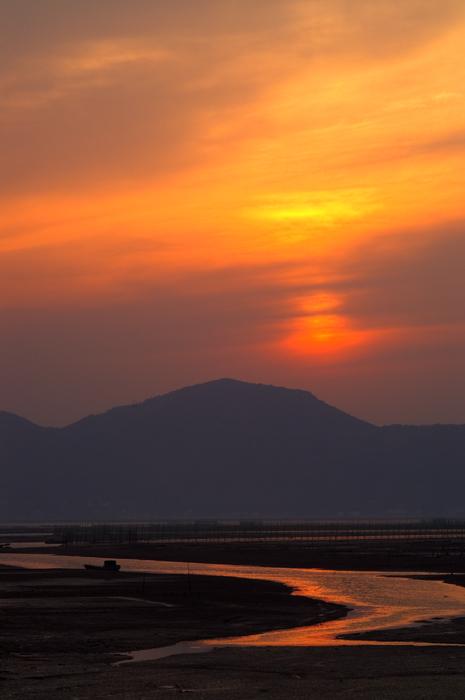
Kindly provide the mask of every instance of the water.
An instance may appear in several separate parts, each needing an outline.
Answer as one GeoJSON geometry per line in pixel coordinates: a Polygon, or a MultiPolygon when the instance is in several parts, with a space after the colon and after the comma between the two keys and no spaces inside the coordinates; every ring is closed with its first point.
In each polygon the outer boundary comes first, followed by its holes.
{"type": "MultiPolygon", "coordinates": [[[[240,577],[266,579],[281,582],[296,589],[297,594],[344,604],[352,608],[347,617],[311,626],[271,632],[243,637],[235,637],[204,641],[193,644],[182,643],[173,647],[176,651],[160,650],[146,650],[131,653],[135,660],[146,658],[159,658],[174,653],[198,653],[220,645],[263,646],[293,646],[352,645],[365,642],[338,639],[339,635],[379,629],[403,627],[433,618],[446,618],[465,615],[465,588],[440,582],[408,579],[405,573],[398,576],[376,572],[352,572],[218,565],[189,563],[190,574],[240,577]],[[159,656],[146,656],[151,651],[158,652],[159,656]]],[[[0,564],[14,565],[29,568],[54,568],[81,569],[84,563],[102,564],[102,560],[89,557],[72,557],[44,554],[0,553],[0,564]]],[[[123,571],[187,574],[187,563],[126,559],[121,561],[123,571]]]]}

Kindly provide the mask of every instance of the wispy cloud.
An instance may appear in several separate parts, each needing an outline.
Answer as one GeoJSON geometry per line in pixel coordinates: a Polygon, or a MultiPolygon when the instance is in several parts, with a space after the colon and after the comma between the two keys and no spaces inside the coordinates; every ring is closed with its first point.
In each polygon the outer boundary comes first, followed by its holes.
{"type": "Polygon", "coordinates": [[[368,386],[378,371],[378,389],[391,390],[384,375],[406,395],[408,371],[436,389],[456,364],[463,337],[463,145],[465,5],[460,0],[324,0],[247,2],[243,0],[140,0],[136,7],[127,0],[82,0],[73,4],[50,0],[17,0],[1,4],[2,50],[2,237],[0,241],[0,304],[4,327],[4,396],[13,401],[23,392],[25,406],[35,404],[34,386],[55,386],[56,405],[62,405],[72,384],[80,392],[87,372],[94,373],[95,387],[80,404],[124,399],[132,380],[143,399],[144,377],[150,376],[150,394],[218,372],[297,385],[317,383],[326,390],[343,377],[347,397],[355,377],[366,382],[365,405],[375,405],[368,386]],[[111,387],[130,365],[121,394],[111,387]],[[72,364],[76,381],[65,374],[72,364]],[[60,380],[68,387],[60,397],[60,380]]]}

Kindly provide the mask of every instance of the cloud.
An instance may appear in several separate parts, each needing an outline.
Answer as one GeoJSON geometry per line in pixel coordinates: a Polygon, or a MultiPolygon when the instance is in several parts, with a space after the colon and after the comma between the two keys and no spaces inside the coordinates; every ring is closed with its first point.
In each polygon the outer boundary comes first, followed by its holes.
{"type": "Polygon", "coordinates": [[[397,371],[403,383],[409,371],[432,385],[457,366],[463,336],[464,254],[462,83],[465,5],[457,0],[324,0],[247,2],[243,0],[139,0],[79,0],[6,0],[0,6],[4,58],[0,80],[4,217],[6,225],[1,244],[2,354],[4,408],[34,407],[35,416],[50,402],[49,416],[61,416],[70,393],[77,397],[69,416],[180,386],[225,374],[304,386],[332,386],[344,377],[345,389],[333,395],[348,397],[357,377],[387,390],[397,371]]]}
{"type": "Polygon", "coordinates": [[[377,237],[356,247],[340,267],[343,278],[340,289],[347,295],[343,311],[370,326],[386,322],[408,326],[465,322],[463,303],[465,296],[465,281],[462,270],[462,262],[465,258],[465,221],[439,223],[430,227],[398,231],[377,237]]]}
{"type": "MultiPolygon", "coordinates": [[[[392,331],[464,323],[463,302],[465,291],[462,266],[465,250],[465,225],[461,221],[434,227],[387,234],[345,250],[343,255],[323,253],[317,258],[229,266],[225,263],[212,269],[183,270],[171,275],[146,274],[138,276],[133,270],[118,266],[118,257],[127,255],[125,249],[114,248],[117,285],[112,289],[97,261],[93,267],[83,267],[67,253],[59,265],[47,249],[42,259],[34,252],[25,268],[22,255],[15,267],[9,259],[7,267],[11,275],[19,275],[19,283],[44,286],[44,279],[55,280],[56,290],[74,276],[85,275],[86,284],[91,286],[90,303],[79,296],[70,299],[64,294],[54,294],[39,313],[99,318],[98,329],[81,334],[83,338],[98,335],[108,337],[109,349],[117,347],[112,340],[118,326],[124,327],[123,341],[134,347],[151,347],[154,352],[204,347],[268,344],[285,337],[294,320],[334,313],[345,319],[357,330],[392,331]],[[96,295],[91,284],[91,279],[101,291],[96,295]]],[[[12,307],[11,318],[28,317],[27,304],[22,310],[12,307]]],[[[103,254],[108,255],[111,251],[104,249],[103,254]]]]}
{"type": "Polygon", "coordinates": [[[266,111],[258,117],[262,97],[311,69],[312,63],[323,76],[335,59],[339,71],[342,60],[361,64],[399,57],[452,29],[463,13],[463,5],[454,0],[401,2],[396,0],[373,3],[361,0],[348,4],[340,0],[290,3],[278,0],[256,3],[205,0],[137,2],[137,12],[128,1],[63,3],[52,0],[21,0],[3,3],[4,47],[3,91],[4,171],[3,191],[18,192],[70,188],[101,188],[104,182],[156,179],[207,163],[220,152],[226,158],[232,140],[237,145],[266,127],[266,111]]]}
{"type": "Polygon", "coordinates": [[[62,424],[115,405],[135,401],[188,384],[224,376],[309,389],[325,400],[358,416],[377,422],[425,422],[465,420],[463,373],[465,326],[463,319],[463,225],[457,223],[434,230],[403,231],[401,236],[388,235],[337,259],[276,262],[193,272],[171,280],[127,280],[136,286],[132,300],[101,296],[89,305],[77,300],[34,308],[4,309],[0,315],[2,331],[0,383],[3,407],[46,424],[62,424]],[[367,334],[362,343],[327,357],[310,345],[298,353],[282,343],[294,332],[294,323],[328,314],[337,314],[350,329],[367,334]]]}
{"type": "Polygon", "coordinates": [[[279,53],[289,36],[289,11],[283,3],[273,1],[253,7],[241,2],[208,2],[138,3],[137,13],[128,2],[80,3],[78,7],[45,0],[39,11],[36,3],[19,1],[14,9],[10,4],[4,10],[8,34],[5,38],[6,59],[3,74],[5,189],[15,191],[102,186],[102,182],[145,178],[154,179],[188,168],[208,157],[212,130],[218,132],[218,121],[247,122],[247,108],[270,81],[270,68],[276,81],[290,72],[280,61],[279,53]]]}

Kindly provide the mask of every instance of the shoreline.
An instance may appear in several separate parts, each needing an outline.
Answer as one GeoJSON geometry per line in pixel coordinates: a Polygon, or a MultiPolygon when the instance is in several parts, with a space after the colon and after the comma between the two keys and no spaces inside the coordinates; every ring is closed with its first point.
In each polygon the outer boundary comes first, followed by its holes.
{"type": "Polygon", "coordinates": [[[152,545],[104,544],[24,548],[10,548],[4,552],[19,553],[54,554],[58,556],[90,556],[105,559],[134,559],[244,566],[259,566],[277,568],[321,569],[334,570],[396,572],[404,571],[449,574],[465,574],[465,556],[454,556],[447,553],[433,556],[421,552],[411,553],[408,547],[404,547],[402,542],[395,542],[379,548],[367,547],[366,542],[360,541],[349,546],[341,546],[341,543],[308,545],[236,545],[232,546],[191,544],[185,545],[152,545]]]}
{"type": "Polygon", "coordinates": [[[348,606],[292,594],[294,590],[282,583],[265,580],[191,574],[158,574],[134,572],[75,569],[31,569],[2,565],[0,569],[0,686],[2,698],[42,697],[39,689],[48,687],[43,696],[52,700],[59,697],[52,688],[60,667],[77,682],[83,676],[92,676],[92,694],[84,697],[98,698],[103,688],[112,688],[112,698],[120,678],[112,664],[122,660],[122,656],[132,650],[171,646],[181,642],[193,642],[205,639],[252,635],[275,630],[312,625],[346,616],[348,606]]]}
{"type": "MultiPolygon", "coordinates": [[[[115,654],[137,648],[161,646],[204,639],[252,635],[277,630],[317,624],[346,616],[350,608],[345,605],[293,594],[294,589],[282,583],[260,579],[194,574],[167,574],[77,569],[40,569],[1,565],[0,570],[0,608],[10,623],[2,626],[2,646],[5,653],[34,653],[37,646],[55,651],[53,635],[63,638],[67,630],[67,610],[91,610],[91,633],[108,624],[107,612],[110,608],[117,617],[115,628],[119,630],[110,644],[102,640],[98,650],[111,648],[115,654]],[[32,634],[28,619],[34,620],[34,609],[40,619],[42,637],[32,634]],[[45,622],[51,626],[49,631],[45,629],[45,622]],[[124,630],[117,628],[121,622],[124,630]]],[[[84,638],[89,630],[83,624],[78,645],[82,651],[84,638]]],[[[73,652],[73,640],[66,640],[66,648],[73,652]]]]}
{"type": "MultiPolygon", "coordinates": [[[[441,699],[458,698],[465,679],[465,618],[427,623],[418,627],[385,630],[352,636],[358,646],[302,647],[222,647],[205,654],[186,654],[152,661],[134,662],[116,667],[110,665],[132,650],[169,646],[179,642],[254,634],[270,630],[312,625],[347,614],[348,607],[320,600],[291,595],[292,590],[283,584],[264,580],[180,574],[155,574],[53,569],[28,569],[0,566],[0,685],[3,700],[20,700],[30,696],[38,700],[134,698],[164,700],[180,692],[194,692],[204,700],[250,700],[265,691],[271,700],[314,697],[323,699],[379,697],[437,699],[437,680],[441,682],[441,699]],[[367,641],[457,643],[464,646],[364,646],[367,641]]],[[[115,558],[124,562],[124,558],[186,561],[186,548],[161,548],[156,554],[145,547],[65,547],[21,549],[16,553],[40,553],[115,558]]],[[[190,547],[188,562],[215,556],[217,564],[224,557],[234,558],[238,564],[249,565],[252,552],[204,552],[190,547]]],[[[253,558],[256,566],[287,566],[296,561],[296,552],[276,551],[253,558]]],[[[465,574],[414,574],[409,561],[405,574],[465,586],[465,574]]],[[[352,560],[355,570],[370,570],[370,558],[364,555],[352,560]]],[[[400,566],[383,568],[386,574],[403,575],[400,566]]],[[[349,570],[350,559],[339,557],[339,569],[349,570]]],[[[424,562],[417,559],[417,572],[422,570],[424,562]]],[[[325,565],[313,568],[330,568],[327,555],[325,565]]],[[[297,557],[305,557],[309,552],[297,552],[297,557]]]]}
{"type": "MultiPolygon", "coordinates": [[[[307,559],[307,569],[318,568],[330,570],[327,551],[323,553],[325,561],[321,561],[321,552],[310,551],[314,565],[319,554],[318,566],[310,566],[308,560],[308,548],[261,547],[258,556],[256,549],[236,547],[175,546],[153,547],[141,545],[114,545],[106,547],[99,545],[62,546],[53,549],[45,547],[21,548],[15,551],[19,554],[43,554],[52,555],[90,557],[99,559],[114,558],[123,563],[123,569],[116,574],[117,585],[121,584],[125,576],[134,581],[142,576],[148,580],[188,581],[188,590],[184,582],[184,597],[202,599],[211,596],[212,584],[209,591],[197,592],[190,582],[203,580],[216,581],[234,580],[242,590],[242,604],[250,617],[247,629],[206,631],[197,629],[196,634],[172,639],[162,646],[168,646],[173,643],[199,641],[203,639],[251,635],[269,631],[314,625],[339,617],[345,616],[351,608],[346,605],[294,595],[290,596],[294,589],[283,584],[262,579],[249,579],[209,575],[187,574],[138,574],[124,571],[124,559],[131,559],[191,563],[226,564],[247,566],[252,564],[251,557],[255,566],[289,568],[297,563],[296,559],[307,559]],[[267,624],[259,623],[252,613],[253,599],[250,591],[246,591],[246,580],[251,585],[268,585],[270,592],[273,585],[286,590],[289,597],[285,616],[279,607],[267,609],[267,624]],[[307,601],[309,608],[304,619],[294,619],[296,601],[307,601]]],[[[439,573],[430,569],[437,569],[445,563],[439,558],[432,562],[429,558],[421,557],[397,559],[397,566],[376,556],[376,562],[360,547],[351,549],[351,556],[347,557],[347,551],[337,558],[335,570],[358,571],[372,571],[389,576],[404,576],[409,578],[442,582],[465,587],[465,573],[439,573]]],[[[358,641],[432,643],[450,643],[465,644],[465,609],[464,616],[456,616],[450,620],[443,619],[419,621],[418,625],[399,628],[391,628],[353,634],[341,635],[341,639],[358,641]]],[[[68,580],[66,595],[62,590],[60,596],[74,597],[72,579],[81,578],[89,574],[94,577],[100,573],[95,571],[44,569],[40,575],[53,577],[57,571],[68,580]]],[[[166,589],[158,596],[162,606],[167,594],[166,589]]],[[[453,567],[448,562],[447,568],[461,569],[461,558],[453,567]]],[[[99,593],[106,596],[109,592],[102,586],[99,593]]],[[[140,596],[140,588],[134,587],[135,596],[140,596]]],[[[100,572],[108,576],[114,576],[114,572],[100,572]]],[[[233,604],[223,598],[222,605],[233,604]]],[[[14,568],[0,565],[0,577],[2,569],[14,568]]],[[[144,645],[140,644],[135,648],[142,649],[144,645]]],[[[14,546],[8,552],[15,553],[14,546]]],[[[175,595],[174,588],[169,595],[175,595]]],[[[230,587],[229,596],[233,593],[230,587]]]]}

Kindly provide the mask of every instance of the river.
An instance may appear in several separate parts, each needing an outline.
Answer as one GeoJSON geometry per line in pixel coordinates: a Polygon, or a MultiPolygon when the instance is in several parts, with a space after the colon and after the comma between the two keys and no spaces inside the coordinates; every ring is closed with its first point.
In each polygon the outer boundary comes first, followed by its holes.
{"type": "MultiPolygon", "coordinates": [[[[352,609],[346,618],[325,622],[315,626],[295,628],[242,637],[204,641],[183,651],[201,651],[208,647],[223,645],[272,646],[309,646],[358,644],[353,640],[341,640],[339,635],[377,629],[403,627],[434,618],[449,618],[453,616],[465,616],[465,588],[436,581],[408,579],[406,573],[354,572],[239,566],[126,559],[121,561],[123,571],[186,574],[198,574],[218,576],[233,576],[278,581],[296,589],[296,594],[308,596],[346,605],[352,609]]],[[[0,564],[20,566],[27,568],[54,568],[81,569],[84,563],[102,564],[102,560],[88,557],[25,553],[0,553],[0,564]]]]}

